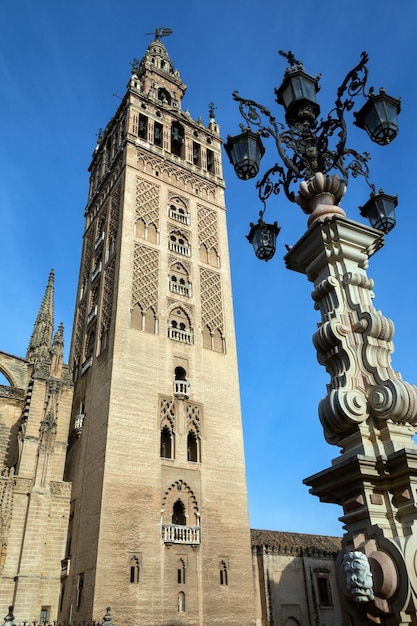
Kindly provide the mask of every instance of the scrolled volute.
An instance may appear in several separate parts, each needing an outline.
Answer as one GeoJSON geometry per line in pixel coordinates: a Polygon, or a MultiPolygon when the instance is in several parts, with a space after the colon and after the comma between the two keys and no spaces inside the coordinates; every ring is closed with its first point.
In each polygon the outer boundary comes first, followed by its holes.
{"type": "Polygon", "coordinates": [[[319,418],[324,429],[326,438],[329,443],[337,443],[342,437],[350,432],[354,426],[364,422],[368,419],[369,415],[367,405],[367,399],[364,393],[360,389],[348,390],[341,388],[331,390],[327,396],[320,401],[319,406],[319,418]]]}
{"type": "Polygon", "coordinates": [[[407,423],[413,426],[417,426],[417,387],[402,380],[389,380],[381,384],[377,385],[368,390],[368,405],[370,413],[379,419],[384,420],[390,419],[395,422],[404,424],[407,423]]]}
{"type": "Polygon", "coordinates": [[[394,335],[395,329],[393,321],[383,315],[381,311],[376,311],[372,312],[363,312],[355,331],[363,333],[370,337],[388,342],[392,341],[394,335]]]}

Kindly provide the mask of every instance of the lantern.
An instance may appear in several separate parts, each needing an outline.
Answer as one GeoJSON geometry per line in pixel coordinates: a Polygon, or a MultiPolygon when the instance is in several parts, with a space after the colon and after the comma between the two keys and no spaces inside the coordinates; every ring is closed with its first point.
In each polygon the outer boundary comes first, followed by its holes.
{"type": "Polygon", "coordinates": [[[261,216],[257,224],[250,223],[251,229],[247,237],[249,241],[253,246],[256,255],[258,259],[266,261],[270,260],[274,256],[276,248],[276,238],[280,231],[276,221],[274,224],[265,224],[261,216]]]}
{"type": "Polygon", "coordinates": [[[231,163],[234,167],[236,174],[240,179],[245,180],[255,177],[259,173],[260,161],[265,151],[259,133],[254,133],[249,127],[239,135],[233,137],[228,136],[227,141],[224,147],[231,163]]]}
{"type": "Polygon", "coordinates": [[[285,107],[285,119],[290,126],[298,122],[301,123],[308,121],[314,125],[320,112],[319,104],[316,101],[316,94],[319,90],[318,79],[307,74],[301,66],[296,69],[291,68],[287,70],[286,75],[282,84],[279,88],[275,90],[277,102],[285,107]]]}
{"type": "Polygon", "coordinates": [[[386,234],[396,226],[395,209],[398,204],[397,196],[391,196],[386,194],[381,190],[378,194],[372,193],[371,194],[370,198],[364,206],[360,207],[360,214],[368,219],[372,227],[382,231],[386,234]]]}
{"type": "Polygon", "coordinates": [[[400,99],[396,99],[388,95],[381,89],[379,95],[370,94],[367,101],[360,111],[355,114],[355,124],[360,128],[366,130],[371,140],[380,145],[387,145],[398,135],[398,121],[397,117],[401,110],[400,99]]]}

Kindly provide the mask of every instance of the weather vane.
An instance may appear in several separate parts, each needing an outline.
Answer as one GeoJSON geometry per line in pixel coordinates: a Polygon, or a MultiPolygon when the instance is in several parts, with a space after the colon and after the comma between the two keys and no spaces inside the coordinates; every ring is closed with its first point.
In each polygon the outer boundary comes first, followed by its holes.
{"type": "Polygon", "coordinates": [[[165,27],[159,27],[161,28],[157,28],[152,32],[144,34],[147,35],[154,35],[154,36],[157,41],[164,37],[171,35],[173,31],[169,28],[165,27]]]}

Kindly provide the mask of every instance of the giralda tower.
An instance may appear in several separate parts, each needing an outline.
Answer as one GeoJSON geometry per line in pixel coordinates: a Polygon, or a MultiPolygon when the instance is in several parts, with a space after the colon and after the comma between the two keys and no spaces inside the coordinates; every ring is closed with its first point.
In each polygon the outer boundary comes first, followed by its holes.
{"type": "Polygon", "coordinates": [[[108,605],[115,624],[171,625],[175,624],[248,626],[254,623],[253,584],[240,406],[219,129],[211,110],[208,127],[181,108],[186,89],[161,40],[158,30],[141,61],[135,61],[126,94],[102,135],[93,156],[70,362],[74,372],[74,401],[65,478],[73,484],[66,558],[63,562],[60,620],[71,624],[101,618],[108,605]]]}

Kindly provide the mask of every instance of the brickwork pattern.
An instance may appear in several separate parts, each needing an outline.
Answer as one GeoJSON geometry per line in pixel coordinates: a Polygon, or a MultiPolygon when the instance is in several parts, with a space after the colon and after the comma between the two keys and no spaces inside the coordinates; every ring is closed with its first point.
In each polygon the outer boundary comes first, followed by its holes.
{"type": "Polygon", "coordinates": [[[202,267],[200,269],[201,310],[202,327],[206,326],[210,328],[211,332],[218,330],[224,337],[224,329],[223,308],[221,284],[221,278],[220,274],[202,267]]]}
{"type": "Polygon", "coordinates": [[[140,177],[137,177],[136,188],[136,220],[141,219],[147,225],[153,223],[157,230],[159,229],[159,197],[160,187],[140,177]]]}
{"type": "Polygon", "coordinates": [[[132,306],[139,303],[143,311],[152,308],[155,314],[158,312],[158,295],[159,273],[159,251],[135,242],[134,253],[132,296],[131,302],[132,306]]]}

